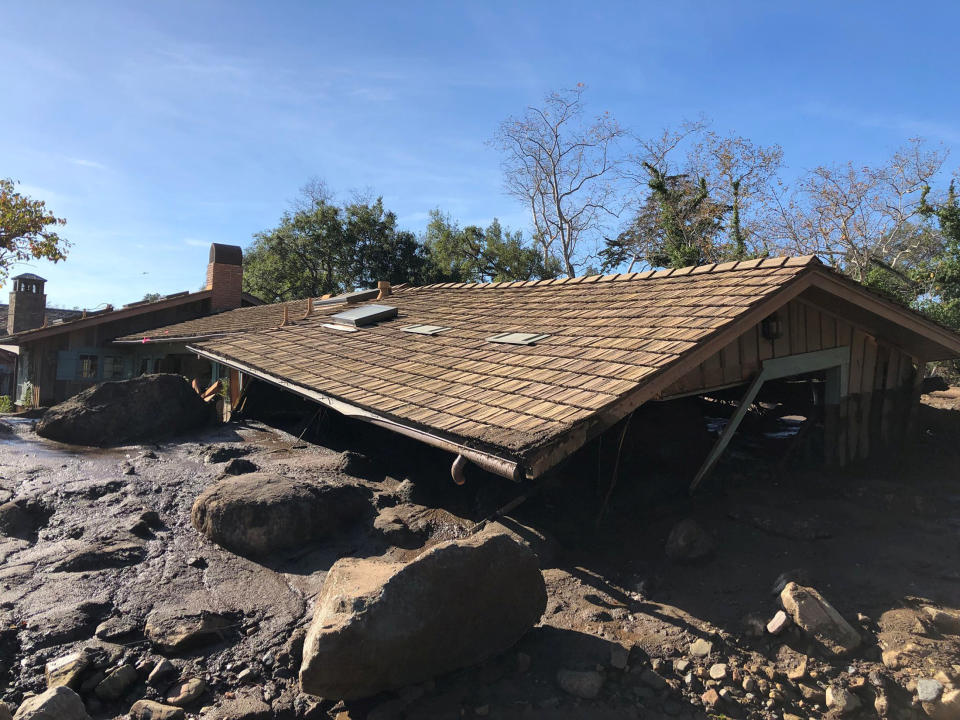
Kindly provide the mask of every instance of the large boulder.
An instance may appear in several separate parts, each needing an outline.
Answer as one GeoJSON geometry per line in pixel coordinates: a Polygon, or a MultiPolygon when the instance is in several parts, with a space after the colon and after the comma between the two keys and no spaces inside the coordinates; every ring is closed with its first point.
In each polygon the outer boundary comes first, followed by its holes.
{"type": "Polygon", "coordinates": [[[334,535],[366,513],[372,513],[369,488],[349,483],[322,483],[292,479],[267,473],[251,473],[225,479],[211,486],[198,497],[192,508],[191,519],[195,528],[212,541],[236,553],[247,556],[263,556],[280,549],[301,546],[305,543],[334,535]]]}
{"type": "Polygon", "coordinates": [[[406,564],[375,559],[342,558],[330,570],[317,601],[314,617],[304,643],[300,680],[304,692],[330,699],[354,699],[428,680],[437,675],[478,663],[513,646],[540,618],[546,606],[545,583],[532,550],[505,534],[485,531],[473,536],[439,543],[406,564]]]}
{"type": "Polygon", "coordinates": [[[858,647],[862,641],[861,636],[820,593],[813,588],[799,585],[790,581],[781,592],[781,603],[794,622],[821,645],[829,654],[840,655],[850,652],[858,647]]]}
{"type": "Polygon", "coordinates": [[[14,720],[91,720],[81,699],[74,691],[64,686],[57,686],[24,701],[14,715],[14,720]]]}
{"type": "Polygon", "coordinates": [[[129,380],[105,382],[94,386],[47,410],[36,425],[36,432],[42,437],[66,443],[91,446],[115,445],[185,432],[200,426],[211,417],[210,409],[182,376],[173,374],[142,375],[129,380]]]}

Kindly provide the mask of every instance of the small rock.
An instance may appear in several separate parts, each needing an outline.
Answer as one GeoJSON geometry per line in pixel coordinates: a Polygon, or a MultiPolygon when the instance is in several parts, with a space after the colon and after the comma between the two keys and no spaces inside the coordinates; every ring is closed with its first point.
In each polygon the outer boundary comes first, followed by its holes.
{"type": "Polygon", "coordinates": [[[14,716],[14,720],[91,720],[81,699],[73,690],[64,686],[57,686],[23,701],[14,716]]]}
{"type": "Polygon", "coordinates": [[[221,640],[233,623],[228,616],[215,613],[205,612],[182,611],[176,608],[157,608],[151,612],[146,621],[144,633],[158,648],[174,652],[199,646],[221,640]]]}
{"type": "Polygon", "coordinates": [[[924,678],[917,681],[917,696],[920,702],[935,702],[940,699],[943,692],[943,685],[935,679],[929,678],[924,678]]]}
{"type": "Polygon", "coordinates": [[[48,689],[60,686],[65,686],[75,690],[78,686],[81,674],[89,667],[91,660],[89,654],[83,651],[78,651],[55,659],[45,664],[45,675],[48,689]]]}
{"type": "Polygon", "coordinates": [[[790,618],[783,610],[779,610],[767,624],[766,627],[767,632],[773,635],[779,635],[790,623],[790,618]]]}
{"type": "Polygon", "coordinates": [[[568,694],[585,699],[593,699],[598,696],[604,684],[604,677],[597,671],[578,671],[562,669],[557,672],[557,685],[568,694]]]}
{"type": "Polygon", "coordinates": [[[858,632],[813,588],[801,586],[791,581],[782,591],[781,600],[784,608],[795,623],[816,640],[828,651],[835,655],[839,655],[852,651],[861,644],[862,640],[858,632]]]}
{"type": "Polygon", "coordinates": [[[255,669],[251,668],[246,668],[237,674],[237,681],[240,683],[252,682],[260,675],[255,669]]]}
{"type": "Polygon", "coordinates": [[[689,648],[689,654],[696,657],[705,657],[710,655],[713,651],[713,643],[703,638],[700,638],[691,644],[689,648]]]}
{"type": "Polygon", "coordinates": [[[94,635],[99,638],[108,641],[116,640],[131,634],[137,630],[137,625],[128,618],[114,617],[106,620],[97,626],[94,635]]]}
{"type": "Polygon", "coordinates": [[[933,623],[939,632],[946,634],[952,634],[956,635],[960,634],[960,611],[955,611],[929,606],[924,606],[923,611],[933,623]]]}
{"type": "Polygon", "coordinates": [[[798,683],[796,687],[803,699],[809,702],[819,704],[824,704],[826,700],[826,696],[824,690],[817,686],[806,683],[798,683]]]}
{"type": "Polygon", "coordinates": [[[104,679],[96,686],[95,691],[96,696],[103,700],[112,701],[120,699],[128,688],[137,680],[137,674],[135,668],[132,664],[127,663],[119,667],[108,673],[104,679]]]}
{"type": "Polygon", "coordinates": [[[719,703],[720,699],[718,692],[714,689],[710,688],[701,695],[701,700],[706,707],[711,708],[715,707],[719,703]]]}
{"type": "Polygon", "coordinates": [[[191,678],[174,685],[167,693],[166,702],[171,705],[182,707],[189,705],[200,697],[206,689],[206,685],[203,679],[199,678],[191,678]]]}
{"type": "Polygon", "coordinates": [[[711,679],[719,681],[725,679],[727,675],[728,668],[725,663],[716,663],[709,668],[709,675],[711,679]]]}
{"type": "Polygon", "coordinates": [[[200,569],[204,569],[208,567],[208,563],[203,557],[192,556],[187,558],[186,565],[200,569]]]}
{"type": "Polygon", "coordinates": [[[799,662],[788,669],[787,674],[788,679],[795,681],[802,679],[807,676],[808,666],[808,658],[804,655],[799,662]]]}
{"type": "Polygon", "coordinates": [[[667,539],[665,549],[668,558],[674,562],[693,561],[705,558],[714,552],[716,548],[716,541],[697,521],[691,518],[686,518],[675,525],[671,530],[667,539]]]}
{"type": "Polygon", "coordinates": [[[621,670],[625,669],[628,663],[629,652],[626,648],[619,644],[615,644],[611,647],[610,656],[610,666],[615,669],[621,670]]]}
{"type": "Polygon", "coordinates": [[[155,664],[147,679],[148,685],[156,687],[162,683],[176,672],[176,668],[168,659],[164,658],[155,664]]]}
{"type": "Polygon", "coordinates": [[[830,685],[826,691],[826,704],[829,709],[833,710],[840,716],[852,713],[860,707],[861,703],[858,697],[848,690],[838,686],[830,685]]]}
{"type": "Polygon", "coordinates": [[[132,720],[182,720],[184,717],[184,711],[180,708],[145,699],[141,699],[134,703],[129,712],[132,720]]]}
{"type": "Polygon", "coordinates": [[[680,658],[673,661],[673,670],[675,674],[680,675],[684,675],[689,669],[691,664],[690,661],[684,658],[680,658]]]}
{"type": "Polygon", "coordinates": [[[255,472],[259,470],[259,467],[251,461],[245,458],[233,458],[224,467],[222,471],[222,475],[236,476],[255,472]]]}

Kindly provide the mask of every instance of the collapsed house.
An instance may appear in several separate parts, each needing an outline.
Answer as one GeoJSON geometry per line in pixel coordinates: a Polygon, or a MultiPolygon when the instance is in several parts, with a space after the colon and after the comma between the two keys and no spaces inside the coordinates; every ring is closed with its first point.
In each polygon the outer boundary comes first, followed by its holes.
{"type": "Polygon", "coordinates": [[[94,311],[66,311],[46,307],[45,279],[32,274],[15,277],[8,309],[7,336],[0,338],[0,347],[6,347],[15,358],[10,364],[15,365],[15,399],[23,398],[25,391],[33,396],[29,399],[34,406],[57,403],[101,381],[128,379],[145,373],[174,372],[202,382],[209,380],[210,364],[187,350],[183,344],[171,343],[144,348],[112,344],[116,337],[151,327],[197,318],[235,308],[262,304],[259,299],[242,291],[242,251],[239,246],[211,244],[205,288],[196,292],[182,291],[151,300],[133,302],[118,308],[109,307],[94,311]]]}
{"type": "Polygon", "coordinates": [[[738,407],[698,471],[693,486],[710,471],[764,384],[783,378],[816,376],[820,381],[826,461],[844,465],[907,433],[915,409],[925,362],[960,357],[960,336],[915,313],[880,297],[810,257],[772,258],[655,271],[522,282],[440,284],[391,290],[385,282],[377,300],[344,310],[342,302],[328,308],[313,301],[238,310],[119,339],[123,342],[149,343],[159,337],[187,342],[187,349],[232,372],[238,394],[251,378],[264,381],[354,418],[375,424],[455,454],[453,477],[461,479],[465,462],[514,480],[538,478],[647,403],[744,387],[738,407]]]}

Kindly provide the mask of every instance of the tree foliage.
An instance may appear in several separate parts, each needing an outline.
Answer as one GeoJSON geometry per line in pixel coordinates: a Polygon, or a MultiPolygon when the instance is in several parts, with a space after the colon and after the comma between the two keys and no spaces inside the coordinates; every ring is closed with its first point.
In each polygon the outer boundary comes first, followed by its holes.
{"type": "Polygon", "coordinates": [[[67,224],[65,220],[57,217],[47,209],[44,201],[36,200],[18,192],[14,180],[0,178],[0,281],[6,278],[13,264],[34,259],[45,259],[57,262],[66,258],[69,243],[55,232],[54,228],[67,224]]]}
{"type": "Polygon", "coordinates": [[[513,232],[502,227],[496,217],[486,229],[471,225],[462,228],[449,216],[437,209],[432,211],[424,238],[435,278],[439,281],[450,282],[476,282],[525,280],[555,277],[562,271],[556,258],[548,257],[546,265],[543,256],[535,246],[526,243],[520,231],[513,232]]]}
{"type": "Polygon", "coordinates": [[[275,228],[256,234],[244,257],[244,290],[270,302],[275,302],[372,287],[381,279],[395,284],[461,281],[522,280],[557,276],[561,269],[554,258],[545,265],[537,248],[525,241],[522,233],[503,228],[496,219],[485,229],[474,226],[462,227],[439,210],[435,210],[422,240],[410,231],[399,229],[396,215],[384,207],[382,200],[359,197],[338,205],[326,185],[317,179],[309,182],[275,228]]]}
{"type": "Polygon", "coordinates": [[[301,198],[282,217],[278,227],[256,234],[254,244],[246,251],[244,259],[244,290],[269,301],[281,301],[374,286],[379,279],[397,284],[405,282],[422,283],[427,275],[428,261],[425,251],[413,233],[398,229],[396,215],[385,209],[380,198],[372,201],[360,198],[343,205],[336,205],[329,196],[308,187],[301,198]]]}
{"type": "Polygon", "coordinates": [[[759,256],[766,253],[765,230],[768,224],[765,201],[782,162],[782,150],[777,146],[764,147],[737,135],[722,135],[710,130],[706,120],[685,122],[652,138],[636,138],[636,150],[623,163],[622,176],[632,190],[632,220],[618,236],[607,240],[601,255],[605,269],[609,270],[628,262],[631,267],[638,262],[651,267],[676,267],[759,256]]]}

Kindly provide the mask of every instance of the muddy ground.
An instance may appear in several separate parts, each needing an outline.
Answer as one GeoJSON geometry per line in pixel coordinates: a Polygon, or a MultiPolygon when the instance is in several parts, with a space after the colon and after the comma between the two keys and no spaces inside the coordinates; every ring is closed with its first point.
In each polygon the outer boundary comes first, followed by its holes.
{"type": "MultiPolygon", "coordinates": [[[[189,523],[193,500],[222,474],[226,462],[209,462],[211,450],[232,448],[262,470],[337,482],[350,474],[369,487],[374,509],[408,503],[444,508],[465,521],[477,521],[521,491],[519,487],[475,472],[461,489],[448,480],[450,457],[384,433],[325,428],[315,445],[256,421],[233,423],[178,440],[106,450],[81,450],[38,439],[27,420],[13,420],[14,431],[0,437],[0,502],[30,497],[34,528],[18,537],[0,537],[0,698],[15,709],[26,695],[45,689],[44,664],[80,646],[98,645],[112,665],[129,662],[147,671],[165,655],[183,677],[205,677],[207,690],[188,710],[188,717],[231,718],[277,717],[430,718],[821,717],[828,714],[823,690],[829,685],[848,687],[862,705],[848,716],[923,717],[936,709],[916,700],[916,680],[937,675],[947,688],[960,677],[960,639],[933,626],[920,609],[926,604],[960,609],[960,391],[924,396],[918,442],[877,462],[829,472],[796,456],[783,463],[783,448],[736,447],[713,478],[692,500],[669,490],[670,479],[645,477],[642,464],[628,464],[598,521],[608,482],[575,463],[511,515],[550,539],[538,542],[549,596],[545,616],[514,649],[477,667],[370,700],[335,706],[298,693],[298,638],[311,619],[311,605],[331,564],[341,555],[408,557],[417,547],[396,548],[367,521],[330,543],[306,547],[256,563],[204,540],[189,523]],[[827,658],[796,628],[774,638],[763,629],[778,608],[774,587],[782,573],[817,589],[863,633],[864,646],[846,659],[827,658]],[[150,611],[188,612],[202,608],[231,618],[224,640],[181,653],[159,653],[142,635],[150,611]],[[669,562],[663,551],[670,528],[687,516],[694,518],[716,538],[716,552],[695,563],[669,562]],[[558,670],[598,672],[604,684],[597,698],[580,698],[558,687],[558,670]],[[713,653],[705,658],[690,654],[691,643],[702,638],[713,642],[713,653]],[[881,662],[882,651],[914,646],[899,662],[881,662]],[[715,706],[701,699],[708,689],[728,690],[715,706]],[[727,677],[711,681],[708,669],[726,662],[727,677]]],[[[116,702],[84,695],[93,718],[122,717],[140,697],[162,698],[166,688],[147,685],[142,677],[116,702]]],[[[437,522],[427,544],[461,531],[437,522]]]]}

